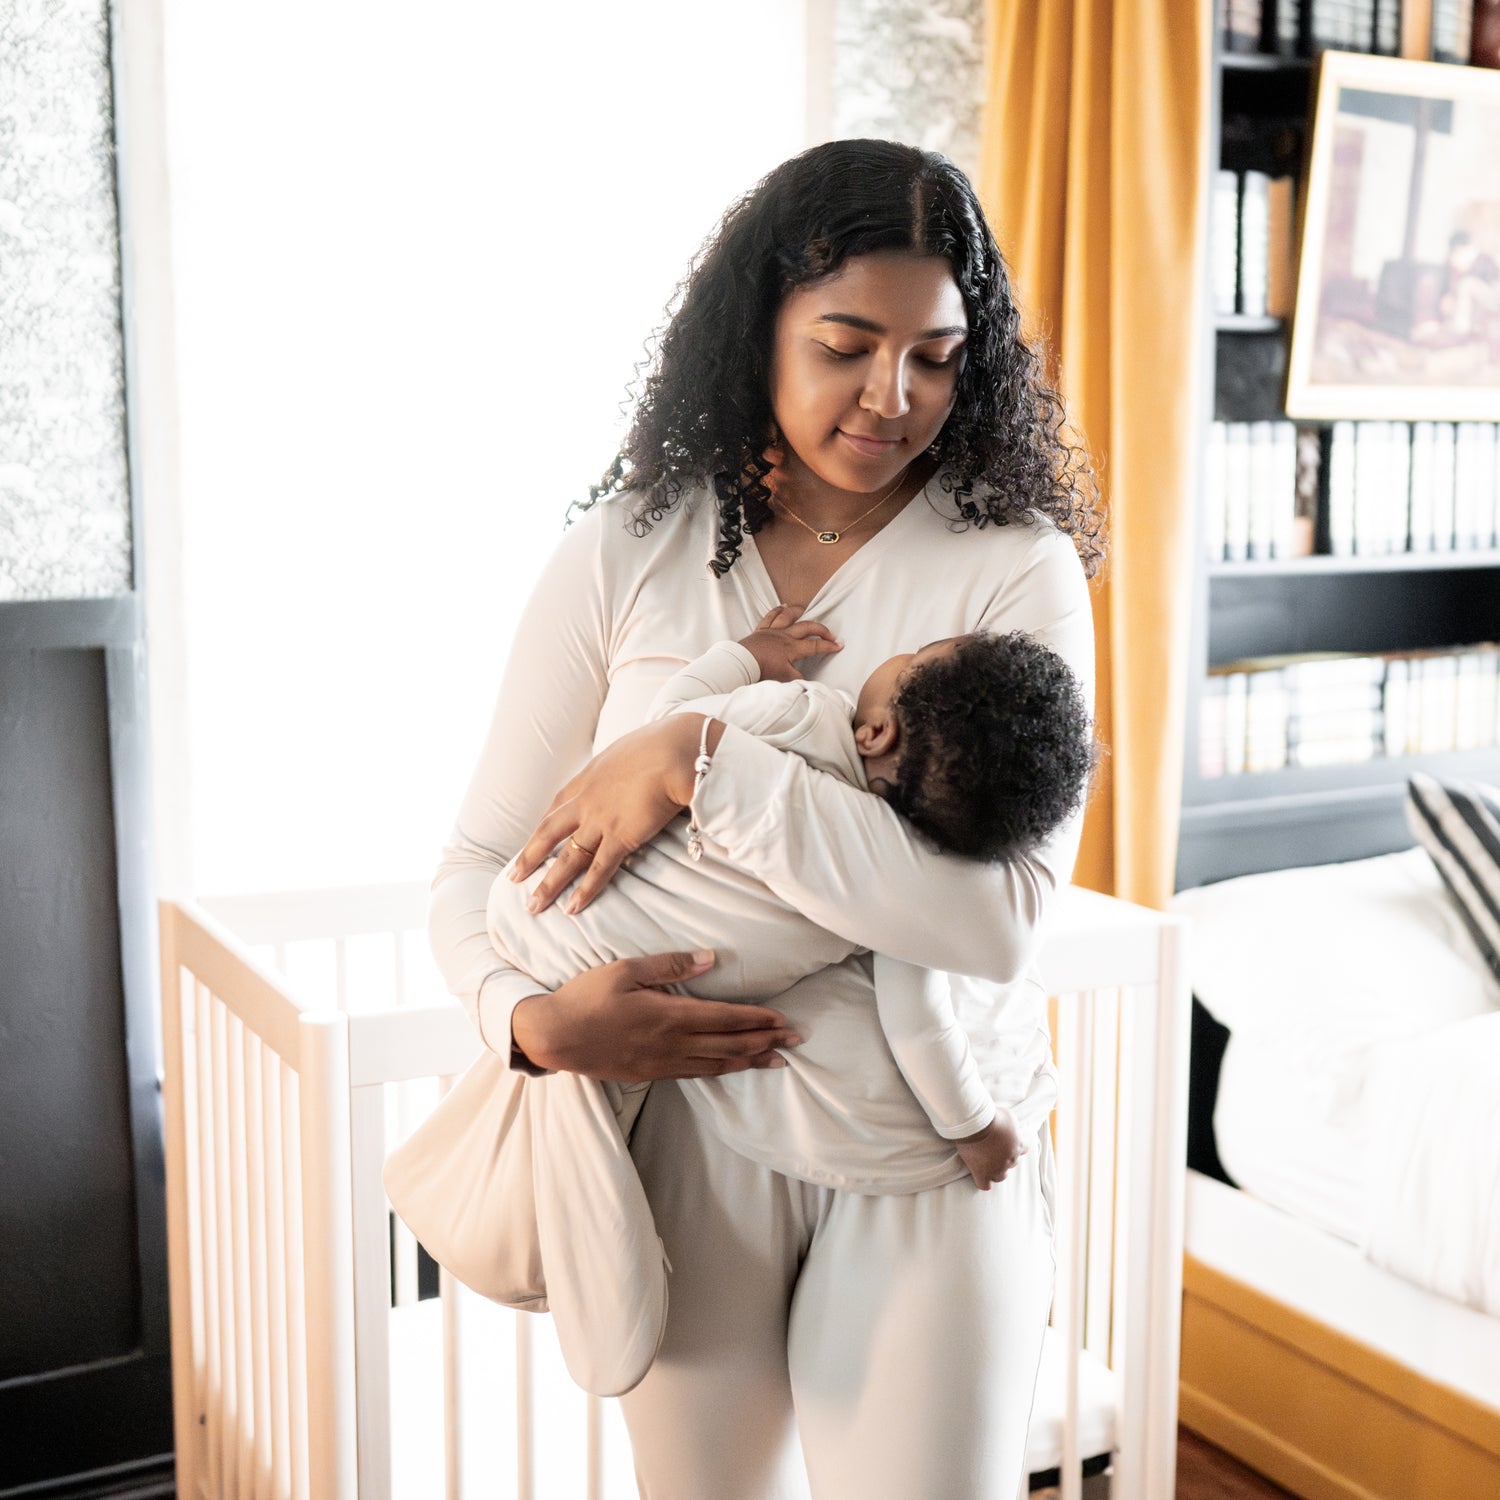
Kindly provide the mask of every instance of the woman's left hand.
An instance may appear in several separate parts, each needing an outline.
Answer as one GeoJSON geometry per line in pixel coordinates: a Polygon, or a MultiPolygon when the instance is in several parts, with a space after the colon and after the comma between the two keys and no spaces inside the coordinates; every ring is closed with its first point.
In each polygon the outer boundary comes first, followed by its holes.
{"type": "MultiPolygon", "coordinates": [[[[608,883],[625,858],[661,831],[691,800],[696,758],[704,715],[678,714],[628,733],[601,751],[557,794],[541,822],[514,861],[509,878],[522,882],[556,850],[555,862],[533,892],[528,908],[534,913],[549,907],[572,882],[578,882],[565,908],[570,915],[583,910],[608,883]]],[[[724,725],[711,720],[708,741],[710,752],[716,747],[724,725]]]]}

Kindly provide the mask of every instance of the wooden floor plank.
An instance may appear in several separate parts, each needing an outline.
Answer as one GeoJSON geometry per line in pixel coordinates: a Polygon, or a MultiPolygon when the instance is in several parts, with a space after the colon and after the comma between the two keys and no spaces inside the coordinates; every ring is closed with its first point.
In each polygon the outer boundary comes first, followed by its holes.
{"type": "MultiPolygon", "coordinates": [[[[1185,1428],[1179,1427],[1177,1480],[1176,1500],[1297,1500],[1291,1494],[1185,1428]]],[[[1108,1496],[1108,1480],[1105,1475],[1083,1483],[1084,1500],[1095,1500],[1095,1496],[1108,1496]]],[[[1056,1487],[1031,1492],[1030,1500],[1059,1500],[1056,1487]]]]}
{"type": "Polygon", "coordinates": [[[1245,1466],[1185,1428],[1179,1428],[1177,1484],[1177,1500],[1286,1500],[1290,1493],[1245,1466]]]}

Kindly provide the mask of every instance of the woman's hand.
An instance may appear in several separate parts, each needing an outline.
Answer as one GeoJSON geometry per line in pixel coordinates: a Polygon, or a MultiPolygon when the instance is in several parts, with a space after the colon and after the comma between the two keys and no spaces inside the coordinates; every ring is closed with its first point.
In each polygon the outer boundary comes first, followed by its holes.
{"type": "Polygon", "coordinates": [[[993,1183],[1001,1182],[1027,1153],[1027,1148],[1022,1142],[1014,1116],[1009,1108],[997,1107],[995,1118],[988,1127],[974,1135],[955,1142],[956,1152],[980,1190],[987,1191],[993,1183]]]}
{"type": "MultiPolygon", "coordinates": [[[[703,714],[678,714],[626,734],[595,756],[559,793],[512,865],[510,879],[523,882],[556,849],[555,863],[534,890],[527,908],[534,913],[549,907],[570,883],[578,883],[565,909],[571,916],[586,907],[605,886],[626,857],[662,830],[690,802],[703,714]]],[[[716,748],[725,726],[710,720],[709,752],[716,748]]]]}
{"type": "Polygon", "coordinates": [[[657,986],[687,981],[713,966],[712,952],[670,953],[616,961],[583,972],[551,994],[522,999],[513,1010],[512,1039],[517,1048],[536,1066],[629,1083],[663,1078],[713,1076],[753,1068],[786,1066],[774,1048],[799,1045],[801,1039],[780,1013],[763,1007],[710,1001],[667,992],[657,986]]]}

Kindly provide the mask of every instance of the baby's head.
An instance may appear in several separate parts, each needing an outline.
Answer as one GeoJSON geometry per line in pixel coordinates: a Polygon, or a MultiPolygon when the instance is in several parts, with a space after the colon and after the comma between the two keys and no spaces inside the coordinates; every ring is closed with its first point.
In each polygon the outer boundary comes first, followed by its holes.
{"type": "Polygon", "coordinates": [[[855,738],[872,787],[915,826],[946,850],[990,861],[1035,849],[1075,812],[1082,802],[1094,760],[1092,729],[1080,685],[1059,655],[1019,630],[1002,636],[980,633],[939,641],[881,664],[861,688],[855,715],[855,738]]]}

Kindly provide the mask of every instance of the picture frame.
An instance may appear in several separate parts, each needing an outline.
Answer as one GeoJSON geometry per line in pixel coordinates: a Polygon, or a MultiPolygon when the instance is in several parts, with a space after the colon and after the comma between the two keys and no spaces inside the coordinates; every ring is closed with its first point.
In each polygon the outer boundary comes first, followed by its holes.
{"type": "Polygon", "coordinates": [[[1285,405],[1288,416],[1307,419],[1500,420],[1500,71],[1328,51],[1321,56],[1302,200],[1302,231],[1285,405]]]}

